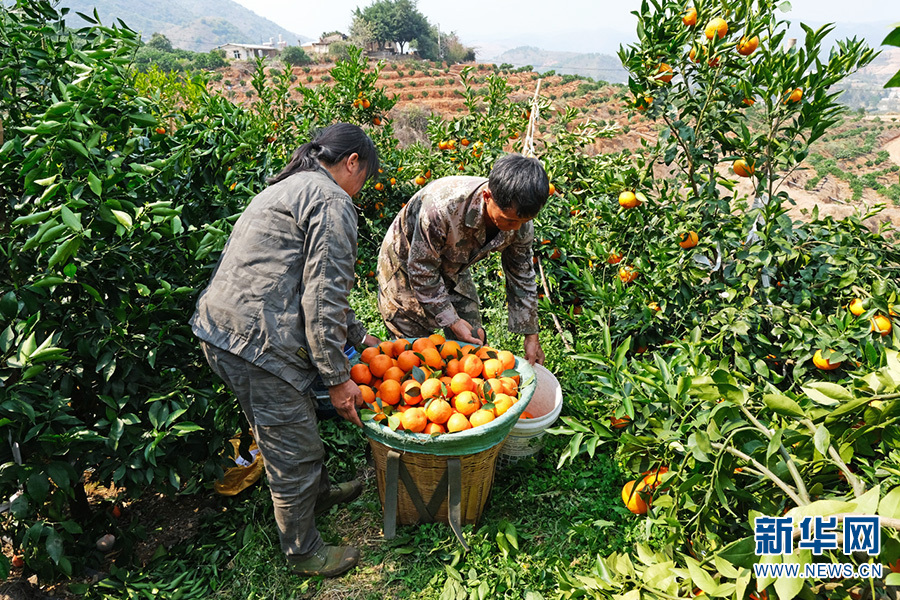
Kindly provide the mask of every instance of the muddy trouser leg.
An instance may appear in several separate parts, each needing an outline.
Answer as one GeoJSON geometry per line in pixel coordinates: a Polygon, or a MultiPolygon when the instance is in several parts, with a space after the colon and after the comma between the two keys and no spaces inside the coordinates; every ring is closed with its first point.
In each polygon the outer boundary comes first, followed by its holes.
{"type": "Polygon", "coordinates": [[[315,412],[315,399],[311,392],[302,393],[280,378],[224,350],[202,343],[203,350],[213,371],[222,378],[237,397],[248,421],[263,458],[282,549],[285,554],[303,556],[313,553],[324,544],[315,526],[314,511],[317,497],[328,492],[330,482],[324,464],[324,447],[318,433],[315,412]]]}

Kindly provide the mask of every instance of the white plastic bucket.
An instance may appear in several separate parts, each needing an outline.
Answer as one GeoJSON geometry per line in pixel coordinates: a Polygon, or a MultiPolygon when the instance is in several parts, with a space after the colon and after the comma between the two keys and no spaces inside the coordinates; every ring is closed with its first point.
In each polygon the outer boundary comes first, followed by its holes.
{"type": "Polygon", "coordinates": [[[542,438],[546,431],[556,420],[561,412],[563,401],[561,386],[553,374],[543,366],[535,364],[534,367],[536,379],[536,387],[533,397],[526,409],[534,417],[530,419],[521,419],[514,425],[500,450],[500,463],[509,463],[524,457],[533,455],[540,451],[543,446],[542,438]]]}

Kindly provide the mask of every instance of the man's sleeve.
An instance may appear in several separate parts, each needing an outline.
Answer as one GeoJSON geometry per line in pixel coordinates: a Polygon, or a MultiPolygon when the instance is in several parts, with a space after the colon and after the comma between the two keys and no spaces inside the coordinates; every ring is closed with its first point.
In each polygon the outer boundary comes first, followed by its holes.
{"type": "Polygon", "coordinates": [[[527,223],[517,234],[514,242],[505,248],[501,254],[501,262],[506,278],[506,290],[508,306],[508,328],[510,332],[527,335],[538,333],[539,328],[537,288],[532,249],[533,239],[533,224],[527,223]]]}
{"type": "Polygon", "coordinates": [[[410,243],[407,267],[411,290],[427,315],[435,321],[439,327],[448,327],[459,319],[457,312],[452,304],[441,274],[441,250],[447,235],[447,224],[439,215],[431,214],[423,207],[419,214],[410,243]]]}
{"type": "Polygon", "coordinates": [[[357,242],[356,216],[351,204],[343,199],[336,198],[325,202],[317,203],[308,221],[306,262],[304,268],[301,304],[311,359],[320,373],[325,385],[330,386],[341,384],[349,379],[349,362],[343,351],[348,337],[348,323],[352,324],[356,320],[351,315],[348,296],[353,284],[357,242]]]}

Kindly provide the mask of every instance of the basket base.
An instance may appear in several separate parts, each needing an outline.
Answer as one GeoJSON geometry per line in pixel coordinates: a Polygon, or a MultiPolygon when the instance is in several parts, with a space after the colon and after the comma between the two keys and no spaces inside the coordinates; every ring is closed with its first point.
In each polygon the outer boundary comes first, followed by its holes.
{"type": "Polygon", "coordinates": [[[476,454],[449,457],[398,451],[369,438],[375,465],[377,486],[384,513],[385,524],[384,535],[389,539],[394,536],[396,524],[416,524],[426,522],[445,522],[450,524],[463,546],[467,548],[461,534],[461,524],[475,524],[481,515],[492,486],[496,463],[500,448],[499,444],[476,454]]]}

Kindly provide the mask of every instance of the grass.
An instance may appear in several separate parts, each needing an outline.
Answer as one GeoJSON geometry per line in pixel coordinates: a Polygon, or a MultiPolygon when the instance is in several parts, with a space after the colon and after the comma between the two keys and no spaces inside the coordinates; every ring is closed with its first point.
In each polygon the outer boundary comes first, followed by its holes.
{"type": "MultiPolygon", "coordinates": [[[[614,458],[599,453],[593,460],[579,459],[557,470],[556,464],[567,440],[546,435],[543,453],[498,467],[491,496],[478,526],[464,526],[464,535],[472,550],[466,554],[445,523],[398,527],[396,539],[386,541],[382,535],[382,511],[376,488],[373,468],[367,464],[365,439],[359,430],[340,419],[319,423],[333,480],[344,480],[361,474],[366,480],[364,493],[348,506],[336,507],[316,521],[324,540],[329,543],[350,543],[362,549],[361,565],[339,579],[303,579],[290,574],[280,550],[268,489],[264,480],[233,498],[222,498],[222,510],[204,518],[197,537],[172,549],[143,569],[119,570],[111,580],[119,585],[116,589],[94,585],[87,589],[85,597],[102,599],[141,597],[137,585],[164,585],[177,572],[190,571],[194,588],[182,591],[181,598],[213,598],[225,600],[294,599],[436,600],[446,598],[468,598],[470,591],[488,598],[522,598],[531,590],[533,599],[557,595],[556,570],[587,571],[598,556],[626,548],[643,535],[640,522],[623,507],[619,496],[623,478],[614,458]]],[[[558,375],[567,396],[588,394],[577,368],[567,356],[558,336],[549,331],[542,335],[548,367],[558,375]]],[[[483,298],[485,322],[491,344],[521,354],[521,337],[506,332],[506,314],[501,291],[483,298]]],[[[374,285],[362,281],[351,297],[355,312],[375,336],[384,337],[385,331],[376,310],[374,285]]],[[[171,598],[165,592],[155,597],[171,598]]]]}

